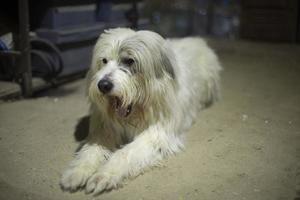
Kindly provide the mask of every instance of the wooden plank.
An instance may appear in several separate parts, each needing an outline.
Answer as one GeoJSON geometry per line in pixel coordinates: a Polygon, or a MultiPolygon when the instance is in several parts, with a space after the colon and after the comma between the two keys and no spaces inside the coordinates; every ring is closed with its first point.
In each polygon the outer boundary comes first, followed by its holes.
{"type": "Polygon", "coordinates": [[[14,96],[20,96],[21,94],[21,88],[19,84],[11,82],[1,81],[0,82],[0,99],[3,99],[14,96]]]}

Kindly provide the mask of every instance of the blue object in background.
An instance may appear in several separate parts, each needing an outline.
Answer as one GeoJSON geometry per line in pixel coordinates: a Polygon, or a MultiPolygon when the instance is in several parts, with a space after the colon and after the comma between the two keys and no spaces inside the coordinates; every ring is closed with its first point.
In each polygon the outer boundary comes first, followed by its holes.
{"type": "Polygon", "coordinates": [[[0,51],[7,51],[8,49],[5,43],[0,39],[0,51]]]}
{"type": "Polygon", "coordinates": [[[106,22],[110,22],[111,18],[112,7],[112,3],[111,0],[99,0],[97,3],[96,15],[96,19],[97,21],[106,22]]]}

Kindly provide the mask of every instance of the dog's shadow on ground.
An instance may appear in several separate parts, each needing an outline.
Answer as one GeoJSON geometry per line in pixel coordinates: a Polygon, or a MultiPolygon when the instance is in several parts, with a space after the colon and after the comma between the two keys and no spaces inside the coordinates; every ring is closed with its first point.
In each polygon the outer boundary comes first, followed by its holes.
{"type": "MultiPolygon", "coordinates": [[[[76,152],[80,151],[83,145],[86,143],[85,140],[87,138],[89,131],[90,115],[86,115],[86,116],[81,117],[78,121],[75,127],[74,134],[74,138],[79,144],[79,145],[75,151],[76,152]]],[[[107,145],[109,145],[108,144],[104,142],[101,144],[105,146],[107,145]]]]}
{"type": "Polygon", "coordinates": [[[77,142],[81,142],[88,136],[89,130],[89,126],[90,116],[88,115],[86,116],[85,116],[79,119],[79,120],[75,128],[74,135],[74,137],[77,142]]]}

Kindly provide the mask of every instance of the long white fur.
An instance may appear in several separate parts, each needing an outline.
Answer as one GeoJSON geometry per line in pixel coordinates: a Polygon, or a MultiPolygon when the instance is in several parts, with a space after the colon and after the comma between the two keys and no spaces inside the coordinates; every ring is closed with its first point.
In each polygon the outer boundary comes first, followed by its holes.
{"type": "Polygon", "coordinates": [[[221,67],[215,54],[201,38],[190,38],[166,40],[154,32],[146,31],[134,31],[130,29],[119,28],[109,30],[101,35],[94,49],[91,67],[87,76],[87,87],[88,95],[91,105],[90,131],[84,145],[64,173],[60,182],[63,189],[73,191],[85,186],[87,193],[93,192],[94,196],[105,190],[118,187],[127,178],[137,176],[146,169],[157,164],[163,159],[183,149],[183,134],[192,124],[197,115],[199,110],[216,101],[219,97],[219,74],[221,67]],[[112,109],[107,109],[110,105],[108,97],[99,91],[97,84],[104,76],[109,76],[114,85],[109,95],[122,98],[122,107],[133,103],[133,111],[126,119],[117,115],[112,109]],[[138,72],[135,74],[119,62],[122,56],[130,56],[135,58],[135,66],[138,72]],[[107,59],[108,63],[102,63],[103,58],[107,59]]]}

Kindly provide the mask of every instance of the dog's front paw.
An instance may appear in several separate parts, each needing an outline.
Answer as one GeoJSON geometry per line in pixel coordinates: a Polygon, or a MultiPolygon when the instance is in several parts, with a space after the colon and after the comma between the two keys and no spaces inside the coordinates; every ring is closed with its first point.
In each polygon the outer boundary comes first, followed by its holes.
{"type": "Polygon", "coordinates": [[[63,173],[60,183],[62,189],[68,191],[73,192],[77,190],[85,185],[89,177],[93,174],[93,170],[87,167],[82,167],[82,166],[80,167],[76,167],[68,169],[63,173]]]}
{"type": "Polygon", "coordinates": [[[86,185],[86,193],[93,193],[94,197],[95,196],[106,190],[110,190],[118,187],[119,185],[120,187],[121,177],[116,174],[111,173],[107,173],[97,172],[89,179],[86,185]]]}

